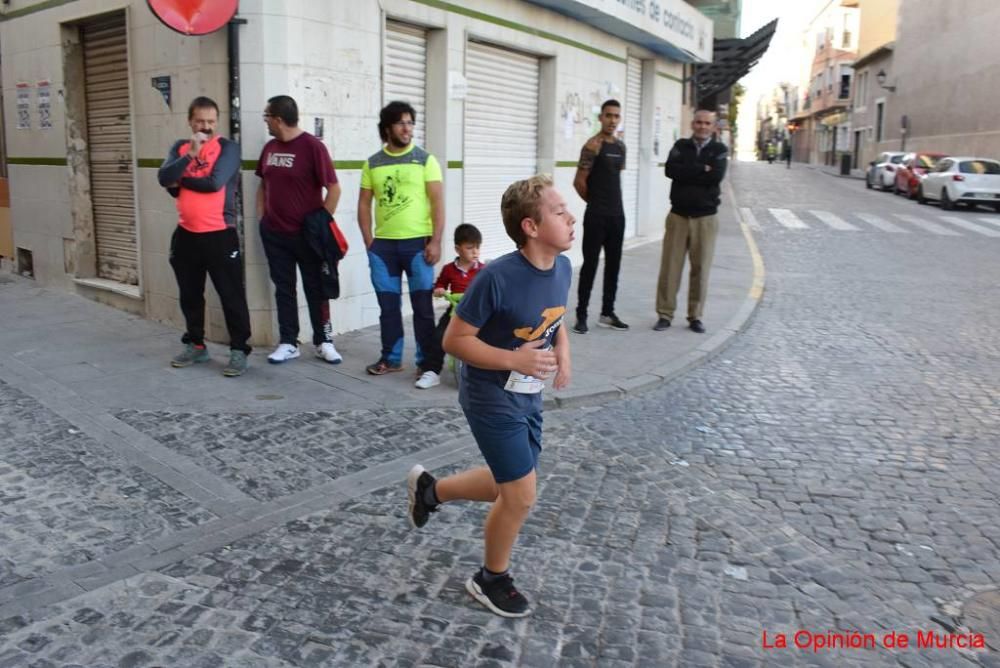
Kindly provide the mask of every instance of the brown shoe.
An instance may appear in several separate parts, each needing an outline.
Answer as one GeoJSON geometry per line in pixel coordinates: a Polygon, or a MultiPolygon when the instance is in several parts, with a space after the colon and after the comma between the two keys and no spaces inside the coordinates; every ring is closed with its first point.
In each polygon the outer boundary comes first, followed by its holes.
{"type": "Polygon", "coordinates": [[[366,369],[367,373],[371,375],[383,375],[387,373],[402,371],[404,367],[400,364],[392,364],[384,359],[377,360],[377,362],[367,366],[366,369]]]}

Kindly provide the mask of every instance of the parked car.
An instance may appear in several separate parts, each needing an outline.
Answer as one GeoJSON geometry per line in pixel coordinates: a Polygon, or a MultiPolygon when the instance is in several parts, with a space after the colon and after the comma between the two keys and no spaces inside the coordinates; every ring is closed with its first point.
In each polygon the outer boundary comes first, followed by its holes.
{"type": "Polygon", "coordinates": [[[894,193],[907,195],[911,199],[916,199],[918,187],[929,171],[933,170],[939,160],[945,156],[945,154],[924,152],[907,153],[896,169],[895,174],[894,193]]]}
{"type": "Polygon", "coordinates": [[[866,185],[869,189],[876,187],[884,191],[889,190],[893,187],[896,167],[902,160],[905,153],[887,151],[889,152],[883,152],[873,161],[869,164],[869,168],[866,177],[866,185]]]}
{"type": "Polygon", "coordinates": [[[982,204],[990,206],[1000,213],[1000,162],[991,159],[971,157],[945,157],[939,161],[935,169],[927,174],[918,187],[917,200],[923,204],[930,200],[940,201],[942,209],[951,210],[959,203],[970,205],[982,204]]]}

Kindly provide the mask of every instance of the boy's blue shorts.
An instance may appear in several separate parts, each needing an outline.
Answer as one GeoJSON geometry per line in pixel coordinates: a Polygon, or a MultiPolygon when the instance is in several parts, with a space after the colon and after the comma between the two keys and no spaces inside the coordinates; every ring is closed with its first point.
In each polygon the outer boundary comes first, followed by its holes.
{"type": "Polygon", "coordinates": [[[522,415],[487,413],[473,413],[465,410],[465,415],[480,450],[497,484],[511,482],[524,477],[536,468],[541,446],[543,420],[541,412],[522,415]]]}

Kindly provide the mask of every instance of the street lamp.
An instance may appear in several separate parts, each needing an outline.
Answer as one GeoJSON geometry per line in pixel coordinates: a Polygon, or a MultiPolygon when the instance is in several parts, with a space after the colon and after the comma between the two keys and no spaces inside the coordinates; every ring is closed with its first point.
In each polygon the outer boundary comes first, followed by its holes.
{"type": "Polygon", "coordinates": [[[885,84],[887,76],[884,69],[880,69],[876,76],[877,84],[882,88],[891,92],[895,92],[896,88],[895,86],[886,86],[885,84]]]}

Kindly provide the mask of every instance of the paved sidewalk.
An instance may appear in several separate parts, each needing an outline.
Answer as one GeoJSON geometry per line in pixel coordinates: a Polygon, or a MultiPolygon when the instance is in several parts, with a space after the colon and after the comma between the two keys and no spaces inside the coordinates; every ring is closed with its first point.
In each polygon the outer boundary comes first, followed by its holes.
{"type": "Polygon", "coordinates": [[[863,180],[866,178],[866,174],[864,170],[858,169],[852,169],[850,175],[841,175],[839,165],[835,166],[807,163],[793,163],[796,164],[801,164],[809,168],[826,174],[832,176],[863,180]]]}
{"type": "MultiPolygon", "coordinates": [[[[4,274],[0,279],[0,310],[5,325],[0,330],[0,364],[15,373],[35,374],[59,388],[86,396],[89,402],[104,409],[195,410],[202,412],[261,412],[389,407],[456,406],[457,381],[446,369],[441,386],[428,390],[415,389],[412,358],[405,360],[410,370],[381,377],[368,376],[363,367],[377,358],[380,346],[377,326],[337,336],[336,345],[346,361],[332,366],[312,357],[312,346],[302,346],[303,357],[282,365],[266,364],[267,350],[258,350],[250,357],[251,370],[240,379],[223,378],[220,372],[229,351],[223,346],[211,344],[213,362],[185,369],[172,369],[167,362],[179,349],[180,332],[76,296],[40,287],[29,280],[4,274]]],[[[659,264],[660,240],[651,238],[633,244],[624,252],[617,312],[633,328],[625,333],[595,326],[600,302],[601,268],[591,300],[591,332],[585,336],[572,334],[573,378],[570,388],[546,394],[550,406],[595,403],[655,386],[718,352],[749,319],[760,297],[761,285],[755,286],[754,261],[728,192],[720,213],[720,231],[705,317],[708,334],[697,335],[684,327],[683,317],[667,332],[653,332],[655,287],[659,264]]],[[[686,276],[678,299],[682,316],[687,291],[686,276]]],[[[412,328],[407,320],[407,353],[413,355],[412,328]]],[[[575,282],[570,296],[570,325],[576,301],[575,282]]]]}

